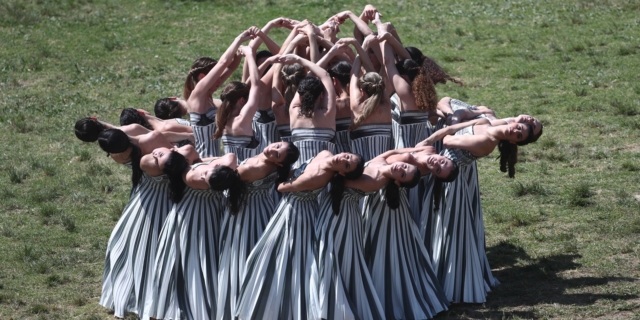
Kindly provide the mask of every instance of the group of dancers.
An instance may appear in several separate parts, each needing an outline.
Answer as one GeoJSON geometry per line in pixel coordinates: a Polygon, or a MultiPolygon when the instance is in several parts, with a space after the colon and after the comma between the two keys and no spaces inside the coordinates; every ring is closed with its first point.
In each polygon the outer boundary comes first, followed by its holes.
{"type": "Polygon", "coordinates": [[[463,85],[416,48],[404,46],[392,24],[382,22],[378,10],[368,4],[360,16],[344,10],[317,26],[310,22],[277,17],[261,29],[252,27],[239,34],[219,59],[198,58],[187,73],[182,99],[173,97],[157,100],[153,114],[141,109],[123,109],[118,127],[91,116],[78,120],[75,127],[76,136],[85,142],[95,142],[117,162],[132,168],[130,199],[110,237],[107,250],[100,303],[120,318],[131,312],[148,319],[430,319],[453,303],[482,303],[498,281],[492,276],[485,252],[484,229],[475,160],[499,148],[501,171],[514,175],[518,146],[536,141],[542,133],[542,124],[530,115],[498,119],[493,110],[449,98],[438,99],[434,85],[450,81],[463,85]],[[280,27],[292,29],[286,40],[280,45],[267,36],[271,29],[280,27]],[[226,83],[218,100],[212,97],[244,59],[242,80],[226,83]],[[354,23],[354,38],[335,38],[346,19],[354,23]],[[256,51],[264,43],[268,50],[256,51]]]}

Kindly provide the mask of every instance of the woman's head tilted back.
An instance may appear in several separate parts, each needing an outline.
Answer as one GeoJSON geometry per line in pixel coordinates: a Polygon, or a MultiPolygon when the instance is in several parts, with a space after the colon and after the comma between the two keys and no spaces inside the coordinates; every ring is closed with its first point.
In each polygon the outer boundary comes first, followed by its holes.
{"type": "Polygon", "coordinates": [[[181,103],[175,98],[163,98],[158,100],[157,100],[154,106],[154,115],[158,118],[165,120],[177,118],[182,118],[184,112],[181,103]]]}
{"type": "Polygon", "coordinates": [[[153,130],[153,128],[144,117],[140,113],[137,109],[131,108],[126,108],[122,110],[120,117],[120,124],[121,126],[133,124],[138,124],[150,130],[153,130]]]}
{"type": "Polygon", "coordinates": [[[222,103],[217,112],[216,117],[216,130],[213,136],[215,139],[219,139],[222,135],[230,116],[238,103],[242,98],[245,104],[250,92],[250,85],[242,82],[234,81],[226,85],[221,94],[222,103]]]}
{"type": "Polygon", "coordinates": [[[140,161],[142,157],[140,148],[132,143],[127,135],[122,131],[118,129],[108,129],[100,132],[98,139],[98,144],[100,145],[101,149],[110,154],[117,154],[125,152],[131,148],[129,158],[131,162],[132,170],[132,183],[134,187],[137,186],[142,176],[142,170],[140,167],[140,161]]]}
{"type": "Polygon", "coordinates": [[[297,91],[300,96],[300,104],[299,115],[309,118],[312,118],[313,116],[316,101],[321,95],[324,91],[324,86],[318,77],[308,76],[301,80],[298,86],[297,91]]]}
{"type": "Polygon", "coordinates": [[[336,165],[337,172],[333,177],[331,181],[331,186],[332,208],[335,215],[339,214],[341,201],[343,196],[345,180],[355,180],[360,178],[364,171],[364,166],[365,164],[364,159],[361,155],[352,153],[342,153],[333,156],[332,162],[336,165]]]}
{"type": "Polygon", "coordinates": [[[510,127],[508,134],[509,140],[501,140],[498,145],[501,172],[508,172],[509,178],[514,178],[515,174],[515,167],[517,160],[518,146],[523,146],[536,141],[538,137],[542,134],[542,127],[540,130],[539,135],[534,135],[534,125],[530,123],[513,123],[506,126],[510,127]]]}
{"type": "Polygon", "coordinates": [[[101,132],[105,130],[104,126],[95,118],[91,117],[86,117],[79,120],[75,123],[75,133],[76,137],[82,141],[87,142],[93,142],[97,141],[98,137],[101,132]]]}
{"type": "Polygon", "coordinates": [[[442,190],[442,184],[448,182],[452,182],[458,177],[459,171],[459,167],[456,162],[442,155],[432,155],[433,159],[429,159],[428,167],[435,178],[433,179],[432,200],[431,200],[434,210],[438,210],[440,205],[442,190]]]}
{"type": "Polygon", "coordinates": [[[217,60],[209,57],[200,57],[194,61],[186,78],[183,91],[183,98],[187,101],[191,93],[200,79],[201,75],[207,75],[217,63],[217,60]]]}
{"type": "Polygon", "coordinates": [[[298,160],[300,153],[298,148],[292,142],[275,142],[265,147],[262,154],[268,159],[266,160],[273,163],[278,166],[277,171],[278,176],[276,184],[286,181],[289,175],[291,169],[291,165],[298,160]]]}
{"type": "Polygon", "coordinates": [[[362,99],[362,114],[356,118],[350,128],[350,130],[356,129],[363,121],[369,117],[378,106],[382,100],[385,90],[385,83],[382,77],[377,72],[369,72],[358,78],[358,88],[363,92],[362,99]]]}
{"type": "Polygon", "coordinates": [[[162,169],[163,173],[169,177],[169,198],[175,203],[179,203],[183,196],[186,185],[183,179],[183,175],[190,167],[186,158],[181,154],[175,151],[170,151],[170,154],[164,163],[164,167],[162,169]]]}
{"type": "Polygon", "coordinates": [[[227,199],[232,214],[237,214],[244,201],[246,194],[246,184],[241,180],[237,171],[227,166],[220,165],[214,168],[207,180],[210,189],[217,191],[221,191],[228,190],[227,199]]]}
{"type": "Polygon", "coordinates": [[[402,162],[396,162],[390,165],[391,179],[386,185],[385,194],[385,199],[386,197],[388,207],[392,209],[397,209],[399,206],[400,194],[399,187],[408,188],[412,188],[416,186],[420,179],[420,172],[416,166],[402,162]]]}

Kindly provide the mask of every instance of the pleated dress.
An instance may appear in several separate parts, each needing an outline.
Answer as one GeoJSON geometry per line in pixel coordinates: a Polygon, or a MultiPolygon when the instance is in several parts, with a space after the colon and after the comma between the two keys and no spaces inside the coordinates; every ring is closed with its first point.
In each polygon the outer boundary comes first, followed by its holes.
{"type": "MultiPolygon", "coordinates": [[[[138,309],[133,276],[133,270],[129,255],[131,235],[137,217],[140,213],[137,208],[140,202],[140,191],[146,192],[147,182],[148,177],[143,174],[142,178],[137,186],[131,189],[129,196],[129,201],[124,209],[110,235],[105,256],[104,268],[102,276],[102,293],[100,297],[100,305],[114,311],[114,316],[122,318],[129,312],[137,312],[138,309]]],[[[124,165],[131,168],[131,163],[127,161],[124,165]]]]}
{"type": "Polygon", "coordinates": [[[318,153],[324,150],[328,150],[334,154],[336,153],[335,140],[335,130],[330,128],[294,128],[291,130],[292,136],[292,141],[299,149],[300,155],[294,166],[299,166],[307,162],[307,160],[314,158],[318,153]]]}
{"type": "Polygon", "coordinates": [[[385,319],[385,315],[369,272],[363,253],[363,236],[361,212],[359,202],[366,194],[356,189],[346,188],[341,202],[339,215],[334,214],[332,206],[332,200],[330,196],[325,197],[320,210],[317,228],[319,249],[318,254],[320,284],[319,295],[322,319],[344,320],[349,319],[385,319]]]}
{"type": "MultiPolygon", "coordinates": [[[[317,196],[323,188],[319,188],[311,191],[306,191],[285,193],[263,234],[250,254],[246,264],[244,280],[239,294],[236,315],[238,319],[295,320],[318,319],[319,315],[317,263],[315,257],[316,239],[313,223],[318,210],[317,196]]],[[[293,180],[304,172],[307,162],[294,171],[293,180]]]]}
{"type": "Polygon", "coordinates": [[[378,124],[367,124],[361,125],[350,132],[351,151],[362,156],[365,162],[367,162],[381,154],[393,148],[392,125],[391,123],[382,123],[378,124]]]}
{"type": "Polygon", "coordinates": [[[336,149],[336,153],[351,152],[350,139],[350,133],[348,129],[351,124],[351,117],[345,118],[336,119],[335,145],[336,149]]]}
{"type": "Polygon", "coordinates": [[[278,131],[278,127],[276,123],[274,114],[272,110],[268,109],[269,110],[257,110],[254,116],[252,123],[252,128],[254,132],[254,135],[261,144],[256,148],[259,150],[263,150],[267,146],[272,143],[277,142],[282,140],[278,131]]]}
{"type": "Polygon", "coordinates": [[[363,212],[365,216],[364,255],[379,298],[385,313],[386,319],[430,319],[440,312],[447,309],[448,301],[433,270],[429,256],[421,238],[417,227],[410,214],[405,188],[400,189],[399,205],[398,209],[390,209],[384,196],[385,188],[365,198],[363,212]]]}
{"type": "MultiPolygon", "coordinates": [[[[164,225],[160,237],[158,250],[155,261],[156,267],[154,274],[154,288],[153,295],[147,299],[145,318],[168,319],[215,319],[217,309],[218,243],[220,217],[224,199],[221,192],[210,190],[199,190],[187,187],[181,202],[173,205],[164,225]]],[[[194,164],[193,169],[211,162],[194,164]]]]}
{"type": "Polygon", "coordinates": [[[190,114],[190,119],[195,141],[195,148],[201,158],[216,157],[220,156],[220,145],[219,141],[213,139],[213,135],[216,129],[215,116],[216,118],[217,108],[210,108],[205,114],[201,114],[192,112],[190,114]]]}
{"type": "MultiPolygon", "coordinates": [[[[244,275],[246,262],[251,251],[259,239],[276,208],[276,198],[274,194],[274,185],[277,178],[277,172],[273,172],[268,176],[250,183],[246,183],[247,191],[247,197],[240,210],[237,214],[231,214],[229,207],[225,209],[220,232],[220,261],[218,273],[218,307],[216,319],[235,319],[237,299],[244,275]]],[[[251,149],[235,146],[231,152],[248,155],[251,149]]],[[[225,144],[225,150],[227,146],[228,140],[225,144]]]]}
{"type": "Polygon", "coordinates": [[[277,130],[280,137],[281,141],[286,142],[293,142],[292,134],[291,129],[289,124],[280,124],[282,125],[277,125],[277,130]]]}
{"type": "MultiPolygon", "coordinates": [[[[456,149],[444,149],[443,154],[457,163],[459,167],[459,176],[452,182],[443,185],[443,197],[439,210],[431,215],[433,219],[430,223],[432,251],[431,255],[438,278],[449,300],[456,303],[484,303],[492,287],[496,286],[500,283],[492,274],[485,251],[484,226],[479,190],[476,159],[472,154],[464,150],[456,149]]],[[[473,134],[473,127],[467,127],[457,132],[456,135],[473,134]]]]}

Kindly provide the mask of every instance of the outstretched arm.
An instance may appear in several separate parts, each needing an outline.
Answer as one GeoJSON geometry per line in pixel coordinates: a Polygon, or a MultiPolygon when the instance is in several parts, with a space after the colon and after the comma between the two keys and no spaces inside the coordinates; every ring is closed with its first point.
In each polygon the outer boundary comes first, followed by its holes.
{"type": "Polygon", "coordinates": [[[432,134],[426,139],[416,145],[416,147],[421,146],[427,146],[431,145],[437,141],[442,140],[445,136],[454,134],[458,131],[464,128],[478,124],[486,123],[489,121],[485,119],[479,119],[471,121],[455,124],[438,130],[432,134]]]}

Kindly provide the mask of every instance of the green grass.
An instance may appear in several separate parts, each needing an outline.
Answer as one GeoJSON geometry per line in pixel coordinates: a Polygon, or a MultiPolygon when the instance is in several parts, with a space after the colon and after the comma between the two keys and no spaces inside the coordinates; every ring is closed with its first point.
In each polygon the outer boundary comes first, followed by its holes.
{"type": "MultiPolygon", "coordinates": [[[[545,125],[545,135],[535,144],[522,148],[514,181],[499,171],[493,155],[478,161],[489,261],[502,285],[494,289],[484,305],[455,305],[437,319],[636,318],[640,311],[640,218],[640,86],[638,82],[640,43],[640,0],[612,0],[526,1],[522,0],[452,1],[436,0],[378,3],[385,20],[393,22],[405,44],[418,47],[466,84],[462,88],[454,84],[438,85],[438,94],[494,108],[499,116],[513,116],[522,113],[538,116],[545,125]]],[[[88,114],[116,124],[121,109],[130,106],[150,110],[158,98],[179,95],[191,61],[200,56],[218,57],[242,30],[282,15],[297,19],[311,18],[314,23],[347,8],[359,13],[364,3],[347,0],[162,1],[50,0],[0,1],[0,131],[4,144],[0,157],[0,275],[0,316],[10,319],[112,319],[112,314],[98,305],[105,248],[110,233],[127,202],[130,185],[129,170],[113,163],[96,145],[78,142],[72,131],[75,120],[88,114]]],[[[278,42],[287,36],[281,29],[269,34],[278,42]]],[[[353,25],[346,25],[339,36],[347,36],[353,25]]],[[[239,71],[230,80],[240,79],[239,71]]]]}

